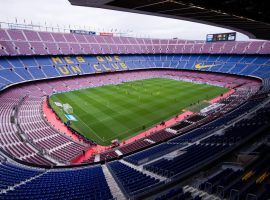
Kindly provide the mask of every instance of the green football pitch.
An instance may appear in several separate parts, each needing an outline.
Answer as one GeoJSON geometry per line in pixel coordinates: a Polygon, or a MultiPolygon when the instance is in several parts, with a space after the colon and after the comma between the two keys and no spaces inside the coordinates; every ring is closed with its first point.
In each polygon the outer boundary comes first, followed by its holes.
{"type": "Polygon", "coordinates": [[[66,114],[61,107],[56,106],[55,101],[64,104],[68,104],[72,107],[73,111],[72,115],[78,120],[71,123],[71,127],[81,134],[101,145],[109,145],[113,139],[117,139],[121,141],[131,137],[146,129],[151,127],[178,114],[182,113],[182,110],[191,106],[213,98],[228,91],[228,89],[204,84],[198,84],[162,78],[153,78],[150,79],[127,82],[116,85],[108,85],[100,87],[83,89],[69,92],[55,94],[50,97],[49,102],[52,107],[62,121],[67,122],[66,114]]]}

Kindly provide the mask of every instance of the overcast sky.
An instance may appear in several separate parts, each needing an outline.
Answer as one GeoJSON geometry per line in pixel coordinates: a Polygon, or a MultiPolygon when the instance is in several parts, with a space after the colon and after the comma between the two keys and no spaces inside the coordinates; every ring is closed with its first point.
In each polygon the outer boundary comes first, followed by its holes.
{"type": "MultiPolygon", "coordinates": [[[[216,33],[229,32],[230,30],[179,20],[158,17],[138,14],[101,9],[85,7],[72,6],[68,0],[0,0],[0,22],[15,22],[15,18],[17,18],[18,23],[30,23],[44,25],[50,25],[64,27],[71,25],[72,28],[79,29],[84,29],[84,27],[96,31],[108,31],[117,29],[118,31],[125,32],[130,32],[133,36],[142,37],[165,38],[173,38],[205,40],[207,33],[216,33]]],[[[240,40],[247,40],[248,37],[238,32],[237,39],[240,40]]]]}

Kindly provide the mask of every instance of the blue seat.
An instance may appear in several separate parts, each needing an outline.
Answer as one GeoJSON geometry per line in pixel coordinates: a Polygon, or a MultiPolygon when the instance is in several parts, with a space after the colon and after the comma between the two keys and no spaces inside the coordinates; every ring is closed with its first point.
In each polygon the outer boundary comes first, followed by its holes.
{"type": "Polygon", "coordinates": [[[118,161],[113,161],[115,162],[109,162],[108,167],[115,178],[120,184],[120,185],[126,193],[129,196],[134,194],[138,191],[141,191],[149,189],[150,187],[155,185],[159,183],[159,180],[156,179],[134,169],[118,161]]]}

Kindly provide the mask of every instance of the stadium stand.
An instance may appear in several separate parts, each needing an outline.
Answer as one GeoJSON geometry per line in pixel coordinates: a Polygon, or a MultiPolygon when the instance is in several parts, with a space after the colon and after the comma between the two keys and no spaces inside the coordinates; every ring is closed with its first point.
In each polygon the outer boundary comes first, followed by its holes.
{"type": "Polygon", "coordinates": [[[119,182],[119,185],[123,187],[123,189],[126,193],[127,197],[132,194],[139,191],[146,190],[154,186],[160,182],[156,179],[134,169],[118,161],[114,161],[110,163],[109,163],[108,167],[117,181],[119,182]]]}
{"type": "MultiPolygon", "coordinates": [[[[163,200],[173,198],[181,199],[185,200],[187,199],[191,199],[192,197],[190,192],[184,192],[183,188],[175,188],[177,189],[172,189],[165,194],[161,196],[156,198],[155,200],[163,200]]],[[[193,198],[194,199],[198,200],[201,198],[195,198],[197,197],[193,198]]]]}
{"type": "Polygon", "coordinates": [[[100,166],[98,166],[87,168],[71,170],[53,170],[37,171],[34,169],[18,167],[18,166],[5,163],[0,163],[1,171],[1,181],[0,179],[2,193],[0,193],[0,198],[3,199],[61,199],[76,199],[74,198],[83,199],[113,199],[112,195],[110,191],[102,170],[100,166]],[[13,189],[12,189],[7,186],[13,186],[13,189]],[[6,189],[4,193],[2,189],[6,189]],[[23,180],[25,182],[22,184],[23,180]]]}
{"type": "Polygon", "coordinates": [[[66,137],[62,134],[60,134],[49,125],[43,118],[41,109],[42,101],[40,98],[25,98],[21,105],[20,104],[18,115],[19,123],[18,123],[22,131],[27,135],[29,140],[30,140],[42,149],[46,150],[49,154],[58,159],[65,161],[69,161],[77,155],[81,153],[86,147],[81,144],[77,143],[66,137]]]}
{"type": "Polygon", "coordinates": [[[256,198],[261,199],[265,199],[269,198],[268,185],[269,170],[267,164],[269,161],[269,156],[262,155],[269,151],[269,145],[261,145],[252,153],[256,152],[256,158],[254,162],[249,165],[244,169],[238,169],[228,168],[222,169],[213,175],[210,175],[204,182],[200,184],[199,188],[208,192],[209,193],[214,194],[221,198],[239,198],[241,199],[258,197],[256,198]]]}
{"type": "Polygon", "coordinates": [[[264,54],[268,52],[270,45],[268,41],[235,42],[214,44],[206,43],[202,41],[174,40],[155,39],[155,40],[144,38],[141,39],[137,38],[113,37],[92,36],[88,35],[81,35],[69,33],[42,32],[38,32],[27,30],[17,30],[1,29],[0,36],[1,40],[0,43],[2,47],[1,55],[58,55],[62,54],[67,55],[71,53],[76,55],[91,54],[109,54],[113,53],[120,54],[157,54],[161,53],[172,54],[182,54],[203,53],[214,54],[218,53],[233,54],[264,54]],[[90,43],[91,48],[87,47],[90,43]]]}
{"type": "Polygon", "coordinates": [[[266,78],[265,84],[268,84],[267,80],[269,72],[268,68],[270,61],[269,57],[265,56],[246,56],[234,55],[228,56],[223,55],[217,56],[213,55],[207,56],[191,55],[176,55],[166,56],[162,55],[154,56],[148,55],[150,56],[110,56],[104,57],[100,56],[96,57],[92,56],[66,57],[38,57],[25,59],[25,58],[16,57],[0,58],[0,67],[1,74],[0,78],[2,88],[11,84],[20,83],[27,81],[64,76],[68,76],[82,74],[92,74],[98,72],[120,71],[129,69],[129,70],[153,68],[177,69],[192,70],[206,71],[235,74],[239,75],[257,77],[264,79],[266,78]],[[212,67],[203,68],[200,66],[210,66],[212,67]]]}
{"type": "Polygon", "coordinates": [[[178,175],[184,172],[194,165],[199,165],[202,161],[204,162],[208,159],[215,156],[215,154],[220,154],[224,151],[237,143],[242,142],[245,138],[250,137],[255,133],[261,128],[269,123],[269,112],[264,112],[259,110],[251,119],[244,119],[237,123],[233,126],[225,130],[225,132],[221,135],[214,135],[207,138],[201,141],[200,140],[200,144],[196,144],[183,149],[179,153],[179,155],[170,159],[163,158],[145,166],[145,170],[146,169],[163,176],[169,177],[173,176],[178,175]]]}
{"type": "Polygon", "coordinates": [[[0,189],[3,190],[7,189],[11,186],[13,186],[19,183],[32,177],[36,176],[41,173],[42,173],[42,171],[34,170],[29,169],[20,167],[9,163],[3,162],[1,162],[0,165],[1,173],[0,177],[1,177],[0,181],[1,185],[0,189]]]}
{"type": "Polygon", "coordinates": [[[186,144],[176,143],[170,142],[166,142],[168,143],[163,143],[159,145],[143,151],[137,153],[125,158],[125,160],[133,164],[138,165],[143,164],[149,161],[150,160],[152,160],[175,150],[184,146],[186,146],[186,144]]]}
{"type": "Polygon", "coordinates": [[[194,145],[183,150],[183,152],[180,152],[180,155],[175,157],[170,160],[166,159],[162,159],[150,164],[150,165],[145,166],[145,170],[146,169],[153,172],[163,176],[169,177],[174,176],[174,175],[183,173],[190,168],[195,165],[200,164],[213,156],[226,150],[229,146],[228,144],[224,145],[215,144],[213,145],[194,145]]]}

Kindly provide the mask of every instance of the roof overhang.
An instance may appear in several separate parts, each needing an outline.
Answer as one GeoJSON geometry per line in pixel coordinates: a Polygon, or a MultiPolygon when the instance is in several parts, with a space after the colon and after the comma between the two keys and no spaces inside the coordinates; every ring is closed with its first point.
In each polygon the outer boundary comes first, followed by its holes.
{"type": "Polygon", "coordinates": [[[270,24],[263,22],[254,20],[244,17],[225,13],[221,11],[214,10],[188,4],[183,4],[175,1],[167,0],[150,0],[156,3],[149,4],[149,0],[142,0],[126,1],[126,6],[125,4],[121,5],[124,0],[69,0],[72,5],[81,6],[100,8],[143,14],[152,15],[183,20],[193,22],[224,28],[236,31],[242,33],[246,35],[252,39],[257,39],[270,40],[270,24]],[[168,7],[169,4],[174,4],[179,5],[179,8],[169,10],[168,7]],[[141,3],[141,6],[132,6],[132,2],[140,3],[141,3]],[[118,5],[117,2],[121,2],[118,5]]]}

